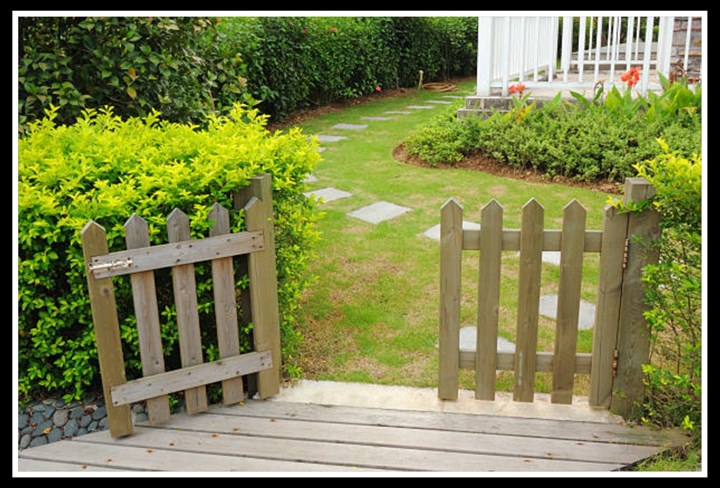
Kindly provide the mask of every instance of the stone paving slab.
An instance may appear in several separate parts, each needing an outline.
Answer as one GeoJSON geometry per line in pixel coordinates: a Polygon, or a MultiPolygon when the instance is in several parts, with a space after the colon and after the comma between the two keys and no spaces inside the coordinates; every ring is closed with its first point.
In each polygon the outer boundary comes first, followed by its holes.
{"type": "Polygon", "coordinates": [[[388,202],[380,201],[348,213],[349,216],[361,219],[367,222],[375,224],[387,220],[394,218],[411,210],[411,209],[388,202]]]}
{"type": "MultiPolygon", "coordinates": [[[[440,239],[440,224],[438,224],[428,229],[422,234],[427,237],[439,241],[440,239]]],[[[480,224],[468,221],[463,221],[463,230],[480,230],[480,224]]]]}
{"type": "MultiPolygon", "coordinates": [[[[593,327],[595,318],[595,305],[582,299],[580,303],[578,330],[588,330],[593,327]]],[[[557,312],[558,296],[553,294],[549,295],[540,296],[540,306],[539,313],[544,316],[554,319],[557,319],[557,312]]]]}
{"type": "MultiPolygon", "coordinates": [[[[542,261],[546,263],[555,265],[559,266],[561,261],[561,253],[558,251],[544,251],[542,254],[542,261]]],[[[521,254],[517,251],[516,255],[518,258],[521,254]]]]}
{"type": "Polygon", "coordinates": [[[405,107],[407,108],[415,110],[430,109],[436,108],[434,107],[436,106],[429,105],[431,106],[425,105],[413,105],[405,107]]]}
{"type": "Polygon", "coordinates": [[[426,100],[427,103],[436,104],[448,105],[452,103],[452,102],[444,100],[426,100]]]}
{"type": "Polygon", "coordinates": [[[360,118],[362,119],[360,120],[375,121],[385,121],[392,120],[392,118],[391,117],[373,116],[365,116],[360,118]]]}
{"type": "MultiPolygon", "coordinates": [[[[477,339],[477,327],[472,325],[468,326],[462,326],[460,329],[460,349],[465,350],[476,351],[477,339]]],[[[498,335],[497,340],[497,351],[515,352],[515,344],[512,342],[498,335]]]]}
{"type": "Polygon", "coordinates": [[[466,97],[454,95],[443,95],[442,98],[455,99],[463,99],[466,97]]]}
{"type": "Polygon", "coordinates": [[[319,147],[317,151],[319,153],[321,153],[325,151],[326,149],[327,151],[327,147],[319,147]]]}
{"type": "Polygon", "coordinates": [[[322,134],[317,136],[319,141],[322,142],[336,142],[342,140],[347,139],[347,136],[323,135],[322,134]]]}
{"type": "Polygon", "coordinates": [[[405,115],[410,114],[413,112],[409,111],[386,111],[385,114],[398,114],[405,115]]]}
{"type": "Polygon", "coordinates": [[[340,190],[330,187],[322,189],[309,191],[303,194],[309,198],[314,196],[315,198],[324,200],[325,203],[352,196],[352,194],[348,192],[340,190]]]}
{"type": "Polygon", "coordinates": [[[369,126],[366,124],[353,124],[341,123],[335,125],[331,127],[332,129],[351,130],[362,130],[367,128],[369,126]]]}
{"type": "Polygon", "coordinates": [[[311,174],[308,174],[303,180],[303,182],[308,183],[313,183],[318,181],[317,177],[311,174]]]}

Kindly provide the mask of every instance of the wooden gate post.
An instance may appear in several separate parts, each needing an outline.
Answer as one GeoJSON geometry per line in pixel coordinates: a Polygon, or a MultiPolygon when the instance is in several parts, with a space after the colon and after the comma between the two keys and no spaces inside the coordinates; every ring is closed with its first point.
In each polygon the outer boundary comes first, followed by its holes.
{"type": "MultiPolygon", "coordinates": [[[[653,241],[659,237],[659,213],[652,208],[629,214],[626,240],[627,256],[624,273],[619,314],[619,326],[617,344],[617,374],[613,382],[613,392],[610,407],[612,412],[627,418],[634,413],[635,403],[642,400],[644,391],[642,365],[648,361],[650,342],[650,335],[644,314],[647,309],[642,278],[644,265],[658,262],[658,253],[653,241]]],[[[643,178],[626,178],[624,204],[637,203],[655,195],[655,188],[643,178]]]]}

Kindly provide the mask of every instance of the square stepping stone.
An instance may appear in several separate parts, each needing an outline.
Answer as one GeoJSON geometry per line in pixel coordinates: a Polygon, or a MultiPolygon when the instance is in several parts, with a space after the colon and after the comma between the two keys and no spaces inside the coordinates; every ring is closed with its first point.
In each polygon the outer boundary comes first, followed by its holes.
{"type": "Polygon", "coordinates": [[[321,142],[335,142],[346,139],[348,138],[346,136],[324,135],[318,135],[318,140],[321,142]]]}
{"type": "Polygon", "coordinates": [[[443,95],[442,98],[455,99],[463,99],[466,97],[454,95],[443,95]]]}
{"type": "MultiPolygon", "coordinates": [[[[546,263],[559,266],[561,261],[561,253],[558,251],[544,251],[542,254],[542,261],[546,263]]],[[[519,252],[515,255],[518,257],[521,256],[519,252]]]]}
{"type": "Polygon", "coordinates": [[[311,174],[308,174],[303,180],[304,183],[313,183],[318,181],[317,177],[311,174]]]}
{"type": "MultiPolygon", "coordinates": [[[[594,324],[596,306],[591,303],[584,300],[580,300],[578,328],[580,330],[588,330],[592,328],[594,324]]],[[[540,296],[540,302],[539,313],[544,316],[548,317],[552,319],[556,319],[557,315],[558,295],[551,294],[540,296]]]]}
{"type": "Polygon", "coordinates": [[[394,218],[411,210],[412,209],[387,202],[381,201],[350,212],[348,215],[365,221],[371,223],[376,224],[380,222],[394,218]]]}
{"type": "Polygon", "coordinates": [[[383,121],[392,120],[392,118],[391,117],[373,116],[365,116],[360,118],[362,119],[360,120],[375,121],[383,121]]]}
{"type": "MultiPolygon", "coordinates": [[[[460,343],[459,347],[461,350],[476,351],[477,339],[477,327],[473,325],[468,326],[462,326],[460,329],[460,343]]],[[[498,335],[497,340],[497,350],[504,352],[515,352],[515,344],[512,342],[498,335]]]]}
{"type": "Polygon", "coordinates": [[[322,199],[325,203],[330,202],[344,198],[352,196],[351,193],[340,190],[330,187],[322,189],[309,191],[304,193],[305,196],[309,198],[314,197],[318,199],[322,199]]]}
{"type": "Polygon", "coordinates": [[[328,147],[319,147],[317,151],[319,153],[320,153],[324,152],[327,148],[328,147]]]}
{"type": "MultiPolygon", "coordinates": [[[[428,229],[422,234],[427,237],[439,241],[440,239],[440,224],[438,224],[428,229]]],[[[480,224],[468,221],[463,221],[463,230],[480,230],[480,224]]]]}
{"type": "Polygon", "coordinates": [[[433,104],[441,104],[445,105],[453,103],[452,102],[444,100],[428,100],[425,102],[433,104]]]}
{"type": "Polygon", "coordinates": [[[369,126],[366,124],[351,124],[341,123],[335,125],[331,127],[332,129],[353,130],[362,130],[367,128],[369,126]]]}
{"type": "Polygon", "coordinates": [[[432,109],[436,107],[432,105],[410,105],[412,106],[408,106],[405,108],[416,110],[432,109]]]}
{"type": "Polygon", "coordinates": [[[386,111],[385,114],[398,114],[405,115],[410,114],[413,112],[409,111],[386,111]]]}

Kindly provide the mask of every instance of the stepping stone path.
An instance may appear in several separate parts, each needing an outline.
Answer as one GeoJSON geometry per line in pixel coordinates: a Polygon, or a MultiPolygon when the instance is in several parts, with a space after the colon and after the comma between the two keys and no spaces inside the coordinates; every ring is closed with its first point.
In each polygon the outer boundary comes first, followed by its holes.
{"type": "MultiPolygon", "coordinates": [[[[477,328],[473,325],[469,325],[460,327],[459,335],[460,333],[459,347],[461,350],[476,351],[477,339],[477,328]]],[[[515,344],[512,342],[498,335],[497,340],[497,350],[504,352],[515,352],[515,344]]],[[[436,343],[436,347],[438,347],[438,343],[436,343]]]]}
{"type": "Polygon", "coordinates": [[[325,203],[330,202],[344,198],[347,198],[353,195],[351,193],[340,190],[330,187],[322,189],[309,191],[303,194],[309,198],[314,197],[318,199],[322,199],[325,203]]]}
{"type": "Polygon", "coordinates": [[[452,103],[452,102],[444,100],[428,100],[425,102],[435,104],[440,104],[447,105],[452,103]]]}
{"type": "MultiPolygon", "coordinates": [[[[439,241],[440,239],[440,223],[424,231],[423,235],[434,240],[439,241]]],[[[463,221],[463,230],[480,230],[480,224],[468,221],[463,221]]]]}
{"type": "Polygon", "coordinates": [[[426,105],[410,105],[412,106],[408,106],[405,108],[416,110],[428,109],[432,109],[436,107],[431,105],[430,106],[426,105]]]}
{"type": "MultiPolygon", "coordinates": [[[[542,254],[542,261],[546,263],[559,266],[561,261],[561,253],[558,251],[544,251],[542,254]]],[[[519,252],[515,254],[517,257],[521,256],[519,252]]]]}
{"type": "Polygon", "coordinates": [[[410,111],[386,111],[385,114],[396,114],[407,115],[413,113],[410,111]]]}
{"type": "Polygon", "coordinates": [[[349,216],[357,218],[373,224],[388,220],[403,214],[411,210],[411,209],[388,202],[380,201],[348,213],[349,216]]]}
{"type": "Polygon", "coordinates": [[[317,177],[311,174],[308,174],[303,181],[305,183],[313,183],[318,181],[317,177]]]}
{"type": "Polygon", "coordinates": [[[391,117],[373,116],[365,116],[360,118],[362,119],[360,120],[375,121],[385,121],[392,120],[392,118],[391,117]]]}
{"type": "MultiPolygon", "coordinates": [[[[578,330],[588,330],[593,327],[595,318],[595,305],[581,299],[580,304],[578,330]]],[[[554,319],[557,318],[557,312],[558,296],[551,294],[549,295],[540,296],[540,306],[539,311],[541,315],[554,319]]]]}
{"type": "Polygon", "coordinates": [[[335,125],[331,127],[331,129],[350,130],[362,130],[367,128],[369,126],[366,124],[351,124],[341,123],[335,125]]]}
{"type": "Polygon", "coordinates": [[[323,135],[318,135],[318,140],[321,142],[335,142],[346,139],[348,138],[345,136],[323,135]]]}
{"type": "Polygon", "coordinates": [[[327,148],[328,147],[319,147],[317,151],[319,153],[320,153],[324,152],[327,148]]]}

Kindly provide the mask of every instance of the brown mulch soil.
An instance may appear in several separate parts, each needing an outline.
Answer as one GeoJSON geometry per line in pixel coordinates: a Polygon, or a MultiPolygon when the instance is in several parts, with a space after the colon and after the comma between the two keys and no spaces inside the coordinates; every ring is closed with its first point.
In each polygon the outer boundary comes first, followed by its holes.
{"type": "Polygon", "coordinates": [[[416,166],[441,170],[455,170],[460,169],[485,172],[497,176],[523,180],[536,183],[554,183],[585,188],[605,193],[622,194],[623,190],[621,183],[604,180],[593,182],[576,181],[560,175],[551,176],[533,169],[524,169],[513,167],[482,155],[478,153],[467,156],[457,163],[441,163],[434,166],[409,153],[402,143],[393,150],[393,156],[397,161],[416,166]]]}

